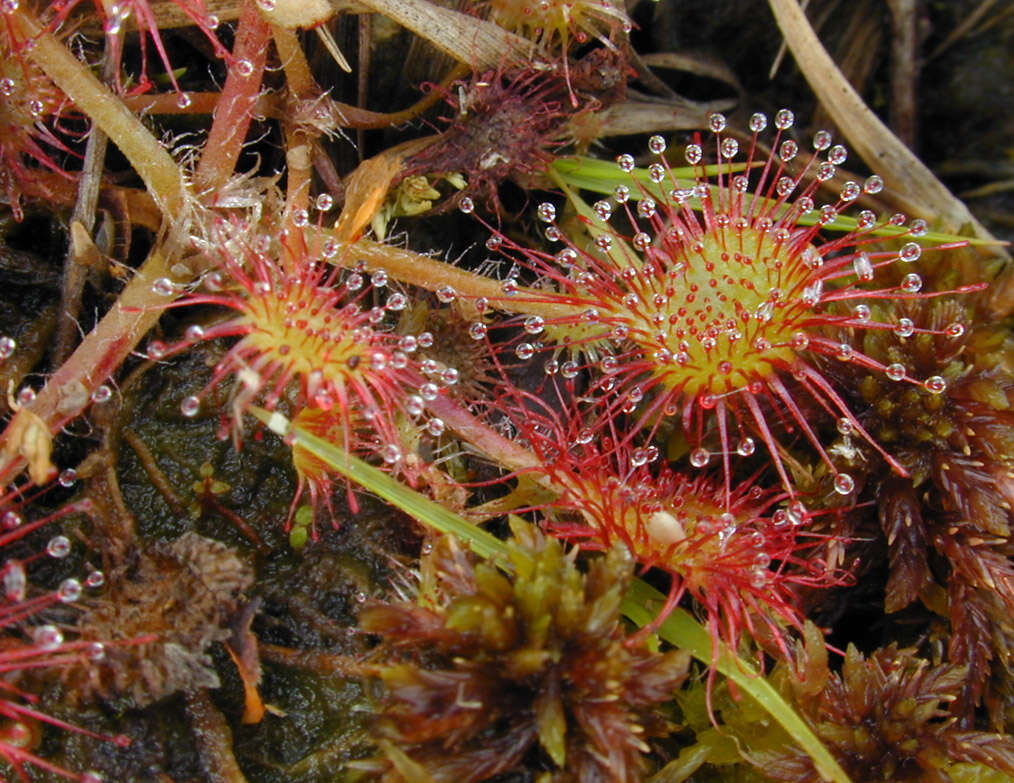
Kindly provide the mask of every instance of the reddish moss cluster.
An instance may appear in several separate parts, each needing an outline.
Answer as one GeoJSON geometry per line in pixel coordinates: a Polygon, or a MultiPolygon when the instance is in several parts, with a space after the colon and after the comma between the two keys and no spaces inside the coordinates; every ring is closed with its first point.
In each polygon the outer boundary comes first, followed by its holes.
{"type": "MultiPolygon", "coordinates": [[[[853,781],[893,783],[950,783],[957,780],[973,780],[994,770],[1014,776],[1014,743],[1004,735],[965,730],[948,711],[948,706],[959,694],[968,671],[958,664],[934,665],[918,657],[913,649],[889,645],[865,657],[850,645],[839,673],[823,672],[824,687],[814,694],[811,682],[800,693],[795,706],[833,753],[853,781]]],[[[795,749],[762,752],[752,755],[768,780],[802,783],[818,778],[811,759],[795,749]]]]}
{"type": "Polygon", "coordinates": [[[559,543],[520,523],[515,524],[509,575],[489,563],[475,563],[452,538],[440,538],[420,565],[425,578],[419,604],[367,604],[360,616],[360,628],[382,636],[384,662],[372,666],[382,688],[377,726],[390,764],[380,768],[384,780],[480,781],[531,763],[545,764],[578,782],[634,783],[643,777],[648,739],[668,733],[669,725],[657,710],[686,678],[689,660],[685,652],[653,653],[626,645],[618,607],[632,575],[633,562],[621,547],[589,562],[587,573],[581,573],[559,543]]]}

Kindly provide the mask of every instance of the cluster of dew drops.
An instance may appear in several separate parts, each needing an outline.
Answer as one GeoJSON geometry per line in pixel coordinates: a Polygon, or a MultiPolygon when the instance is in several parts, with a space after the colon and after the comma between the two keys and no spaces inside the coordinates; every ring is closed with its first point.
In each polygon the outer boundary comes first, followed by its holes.
{"type": "MultiPolygon", "coordinates": [[[[83,579],[68,577],[49,593],[28,598],[27,567],[33,562],[43,558],[62,560],[69,556],[72,550],[70,538],[59,533],[49,539],[43,551],[24,559],[8,558],[0,568],[0,589],[3,593],[4,605],[0,612],[0,622],[4,626],[30,618],[47,606],[74,604],[87,594],[96,592],[105,585],[105,576],[100,569],[91,569],[83,579]]],[[[81,643],[66,640],[60,627],[52,623],[42,623],[31,627],[29,632],[30,646],[33,655],[45,656],[53,654],[80,654],[96,664],[106,657],[106,645],[100,641],[81,643]]],[[[16,539],[19,529],[30,527],[22,513],[13,507],[0,513],[0,538],[7,541],[16,539]]],[[[85,499],[73,503],[63,509],[63,513],[89,513],[93,508],[91,500],[85,499]]],[[[57,480],[60,486],[68,488],[76,484],[77,476],[72,469],[62,471],[57,480]]],[[[94,771],[86,771],[76,778],[81,783],[104,783],[104,775],[94,771]]],[[[119,734],[108,738],[119,747],[128,747],[132,741],[125,735],[119,734]]]]}
{"type": "MultiPolygon", "coordinates": [[[[815,176],[821,181],[829,180],[848,156],[844,145],[832,145],[831,133],[819,130],[812,139],[815,152],[827,151],[828,159],[818,165],[815,176]]],[[[944,393],[947,383],[941,375],[933,375],[919,382],[912,378],[903,364],[894,361],[883,369],[889,380],[912,382],[933,394],[944,393]]],[[[883,179],[874,173],[861,185],[851,181],[844,184],[839,197],[846,205],[856,200],[862,193],[875,194],[884,189],[883,179]]],[[[537,218],[547,225],[544,232],[546,239],[554,243],[565,238],[556,224],[556,206],[544,201],[536,209],[537,218]]],[[[861,251],[855,254],[852,268],[859,282],[871,282],[876,270],[868,254],[861,251]]],[[[577,362],[551,359],[545,365],[546,374],[574,378],[581,370],[577,362]]],[[[917,242],[907,241],[898,249],[897,260],[912,264],[922,256],[922,248],[917,242]]],[[[644,192],[637,200],[636,215],[647,220],[656,215],[657,203],[644,192]]],[[[921,292],[923,282],[919,273],[907,273],[897,288],[906,295],[921,292]]],[[[846,473],[837,471],[832,484],[837,493],[848,496],[854,489],[854,480],[846,473]]],[[[917,332],[916,324],[908,317],[899,317],[893,331],[900,338],[909,338],[917,332]]],[[[856,225],[859,231],[866,232],[875,228],[877,215],[867,208],[858,215],[856,225]]],[[[725,160],[732,160],[739,151],[739,142],[730,136],[720,141],[720,153],[725,160]]],[[[686,190],[673,189],[670,195],[679,202],[701,194],[707,184],[699,182],[686,190]]],[[[647,168],[650,181],[661,185],[670,174],[661,163],[653,163],[647,168]]],[[[778,156],[785,162],[798,155],[798,143],[786,138],[780,145],[778,156]]],[[[607,200],[600,200],[591,206],[598,218],[607,222],[613,215],[613,205],[607,200]]],[[[784,108],[775,114],[775,125],[780,131],[793,127],[794,114],[784,108]]],[[[524,320],[524,329],[529,334],[540,334],[545,320],[534,314],[524,320]]],[[[924,236],[929,230],[925,220],[917,219],[909,223],[907,234],[913,238],[924,236]]],[[[651,234],[639,230],[632,238],[633,246],[643,252],[652,245],[651,234]]],[[[539,346],[523,341],[514,348],[519,359],[526,360],[535,355],[539,346]]],[[[690,454],[691,465],[705,467],[713,454],[699,447],[690,454]]],[[[665,138],[654,134],[648,141],[649,152],[661,156],[667,149],[665,138]]],[[[692,165],[700,164],[703,154],[700,144],[689,144],[686,150],[686,160],[692,165]]],[[[749,127],[755,134],[766,129],[768,121],[766,115],[757,112],[750,118],[749,127]]],[[[625,153],[617,156],[616,163],[622,172],[633,173],[635,166],[634,156],[625,153]]],[[[868,322],[872,315],[868,304],[856,304],[852,315],[857,322],[868,322]]],[[[631,200],[630,188],[620,183],[614,190],[615,203],[622,204],[631,200]]],[[[825,225],[838,217],[838,209],[829,205],[820,209],[820,224],[825,225]]],[[[960,338],[965,332],[965,325],[955,321],[941,332],[951,338],[960,338]]],[[[716,113],[709,118],[709,127],[717,135],[726,128],[725,117],[716,113]]],[[[593,241],[603,253],[611,250],[613,239],[608,233],[601,233],[593,241]]],[[[789,177],[774,185],[779,196],[786,196],[798,183],[789,177]]],[[[486,338],[487,326],[480,321],[469,327],[470,336],[477,341],[486,338]]],[[[750,437],[737,445],[736,454],[748,457],[757,448],[750,437]]],[[[501,283],[506,296],[510,296],[518,288],[515,275],[509,274],[501,283]]],[[[802,197],[795,203],[803,215],[817,210],[811,198],[802,197]]],[[[848,418],[840,418],[838,431],[847,438],[853,434],[854,427],[848,418]]],[[[453,301],[457,294],[451,287],[445,286],[436,293],[442,302],[453,301]]],[[[843,343],[837,357],[845,362],[853,358],[856,349],[843,343]]],[[[908,219],[898,212],[886,220],[887,226],[902,227],[908,219]]],[[[502,236],[493,233],[485,244],[490,251],[497,251],[502,243],[502,236]]],[[[474,213],[473,199],[463,197],[458,208],[465,214],[474,213]]],[[[557,256],[564,263],[574,260],[577,251],[567,248],[557,256]]],[[[616,357],[606,356],[601,364],[607,373],[616,367],[616,357]]],[[[729,184],[741,190],[748,186],[745,177],[738,177],[729,184]]],[[[811,306],[819,301],[821,291],[803,293],[812,297],[811,306]]],[[[489,305],[486,299],[476,301],[480,314],[489,305]]]]}
{"type": "MultiPolygon", "coordinates": [[[[27,566],[41,558],[64,559],[72,552],[72,543],[66,535],[59,534],[50,538],[42,552],[25,559],[8,558],[0,568],[0,583],[5,605],[0,611],[0,621],[4,626],[30,617],[47,605],[76,603],[89,591],[99,590],[105,583],[105,575],[100,569],[92,569],[82,580],[72,576],[65,579],[49,594],[28,599],[27,566]]],[[[43,623],[32,627],[30,634],[32,649],[40,654],[59,653],[67,642],[60,627],[51,623],[43,623]]],[[[8,508],[0,513],[0,540],[8,541],[17,540],[19,529],[28,526],[22,512],[15,508],[8,508]]],[[[102,641],[89,642],[82,650],[71,642],[73,651],[83,653],[90,661],[99,662],[105,658],[106,649],[102,641]]],[[[92,391],[88,398],[95,403],[104,403],[113,398],[113,391],[107,384],[101,384],[92,391]]],[[[77,472],[70,467],[58,473],[56,483],[63,488],[72,488],[77,482],[77,472]]],[[[9,336],[1,336],[0,341],[0,362],[7,359],[16,352],[17,342],[9,336]]],[[[64,509],[64,513],[90,513],[93,508],[91,500],[85,499],[74,502],[64,509]]],[[[35,399],[35,392],[30,386],[20,388],[15,400],[18,406],[28,405],[35,399]]],[[[78,778],[83,783],[103,783],[104,777],[99,773],[87,770],[78,778]]],[[[111,738],[115,744],[124,747],[130,744],[130,739],[123,734],[111,738]]]]}

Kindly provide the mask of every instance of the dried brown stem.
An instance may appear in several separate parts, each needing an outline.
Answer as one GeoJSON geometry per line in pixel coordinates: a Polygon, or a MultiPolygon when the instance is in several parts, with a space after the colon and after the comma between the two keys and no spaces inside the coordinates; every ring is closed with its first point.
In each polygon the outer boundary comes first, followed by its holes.
{"type": "Polygon", "coordinates": [[[915,149],[916,139],[916,86],[918,75],[917,57],[918,53],[917,10],[915,0],[888,0],[892,23],[891,84],[892,99],[890,110],[890,120],[892,129],[899,139],[911,149],[915,149]]]}
{"type": "MultiPolygon", "coordinates": [[[[72,241],[65,256],[61,297],[61,309],[52,359],[53,367],[61,364],[70,353],[77,336],[80,301],[87,275],[87,268],[78,262],[72,241]]],[[[95,228],[96,209],[99,196],[107,146],[108,138],[101,128],[91,127],[80,177],[78,181],[78,193],[70,222],[78,222],[89,235],[95,228]]],[[[108,46],[104,57],[103,68],[103,78],[107,84],[114,80],[119,69],[121,48],[117,46],[108,46]]],[[[122,31],[106,33],[110,39],[122,35],[122,31]]]]}
{"type": "Polygon", "coordinates": [[[988,239],[994,238],[972,215],[964,204],[952,194],[914,154],[898,140],[887,126],[869,109],[855,90],[841,74],[810,25],[797,0],[769,0],[774,16],[797,63],[823,105],[863,160],[881,175],[909,212],[937,222],[945,231],[956,232],[970,225],[976,236],[988,239]]]}

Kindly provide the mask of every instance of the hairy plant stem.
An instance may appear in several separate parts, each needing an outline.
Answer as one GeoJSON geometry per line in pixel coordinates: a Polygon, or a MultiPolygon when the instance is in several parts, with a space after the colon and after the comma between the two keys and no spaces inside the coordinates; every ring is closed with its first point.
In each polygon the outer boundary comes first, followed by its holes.
{"type": "Polygon", "coordinates": [[[170,220],[177,219],[184,213],[187,199],[186,187],[178,165],[162,145],[107,87],[100,82],[54,35],[44,30],[24,4],[20,4],[17,10],[8,16],[9,24],[20,26],[21,30],[33,43],[27,54],[49,77],[116,145],[132,165],[163,212],[170,220]]]}
{"type": "MultiPolygon", "coordinates": [[[[162,313],[161,302],[164,298],[153,294],[152,285],[157,278],[169,276],[172,262],[157,246],[101,321],[82,341],[70,357],[51,377],[27,409],[41,420],[51,433],[55,433],[76,416],[90,403],[90,394],[117,370],[138,342],[158,320],[162,313]]],[[[0,479],[10,479],[25,461],[18,453],[21,444],[8,442],[20,436],[16,416],[9,424],[0,440],[6,447],[0,460],[0,479]]]]}
{"type": "MultiPolygon", "coordinates": [[[[523,472],[537,470],[542,463],[537,455],[502,435],[473,415],[453,399],[442,394],[426,404],[432,414],[438,417],[461,438],[499,464],[513,472],[523,472]]],[[[535,473],[532,477],[539,483],[559,491],[560,488],[550,483],[545,477],[535,473]]]]}
{"type": "Polygon", "coordinates": [[[261,17],[253,0],[246,0],[237,27],[233,58],[220,99],[216,106],[212,126],[194,177],[198,191],[207,194],[224,185],[233,174],[249,128],[254,108],[259,96],[270,40],[270,27],[261,17]]]}
{"type": "MultiPolygon", "coordinates": [[[[23,9],[16,12],[16,20],[35,41],[30,54],[49,76],[123,152],[147,185],[149,192],[169,220],[170,240],[155,246],[110,310],[53,375],[32,403],[10,421],[0,440],[0,477],[8,481],[24,466],[29,455],[43,435],[29,424],[33,419],[54,434],[88,405],[92,391],[110,377],[162,315],[165,296],[152,290],[154,281],[164,277],[181,284],[189,283],[194,273],[176,257],[188,223],[184,216],[189,195],[178,164],[132,113],[61,44],[23,9]]],[[[223,92],[222,110],[217,113],[197,173],[198,183],[211,190],[225,183],[232,174],[249,125],[251,109],[257,99],[270,33],[251,1],[241,17],[234,54],[235,63],[247,58],[255,72],[243,77],[232,67],[223,92]]]]}
{"type": "MultiPolygon", "coordinates": [[[[458,296],[470,299],[484,298],[497,308],[518,314],[539,315],[547,319],[572,318],[582,313],[583,307],[538,301],[542,294],[534,289],[519,287],[509,297],[504,291],[501,282],[462,269],[430,257],[370,240],[362,239],[348,246],[347,257],[349,262],[365,261],[369,267],[383,270],[401,282],[434,291],[446,286],[454,290],[458,296]]],[[[332,237],[331,232],[320,232],[332,237]]]]}
{"type": "MultiPolygon", "coordinates": [[[[283,226],[290,231],[298,230],[294,216],[297,211],[308,210],[312,168],[312,147],[319,133],[313,133],[307,125],[298,123],[290,117],[283,124],[286,140],[286,212],[283,226]]],[[[273,24],[271,29],[277,51],[285,72],[289,103],[310,101],[321,93],[315,83],[296,32],[273,24]]]]}

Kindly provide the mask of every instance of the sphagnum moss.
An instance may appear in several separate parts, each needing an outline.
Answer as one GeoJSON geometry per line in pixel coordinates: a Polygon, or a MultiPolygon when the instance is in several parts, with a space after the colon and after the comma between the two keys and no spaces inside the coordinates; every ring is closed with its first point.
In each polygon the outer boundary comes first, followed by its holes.
{"type": "Polygon", "coordinates": [[[653,653],[643,647],[629,648],[619,613],[620,601],[633,572],[633,561],[621,545],[592,560],[583,574],[559,542],[516,520],[511,544],[513,576],[505,575],[490,563],[475,563],[452,537],[440,538],[420,564],[424,580],[418,603],[366,604],[360,616],[361,629],[381,636],[381,661],[372,666],[381,688],[377,712],[379,734],[391,743],[384,780],[411,780],[413,769],[421,769],[435,781],[480,781],[538,760],[582,783],[599,780],[626,783],[642,779],[649,739],[667,734],[671,728],[658,709],[687,676],[689,659],[684,652],[653,653]]]}

